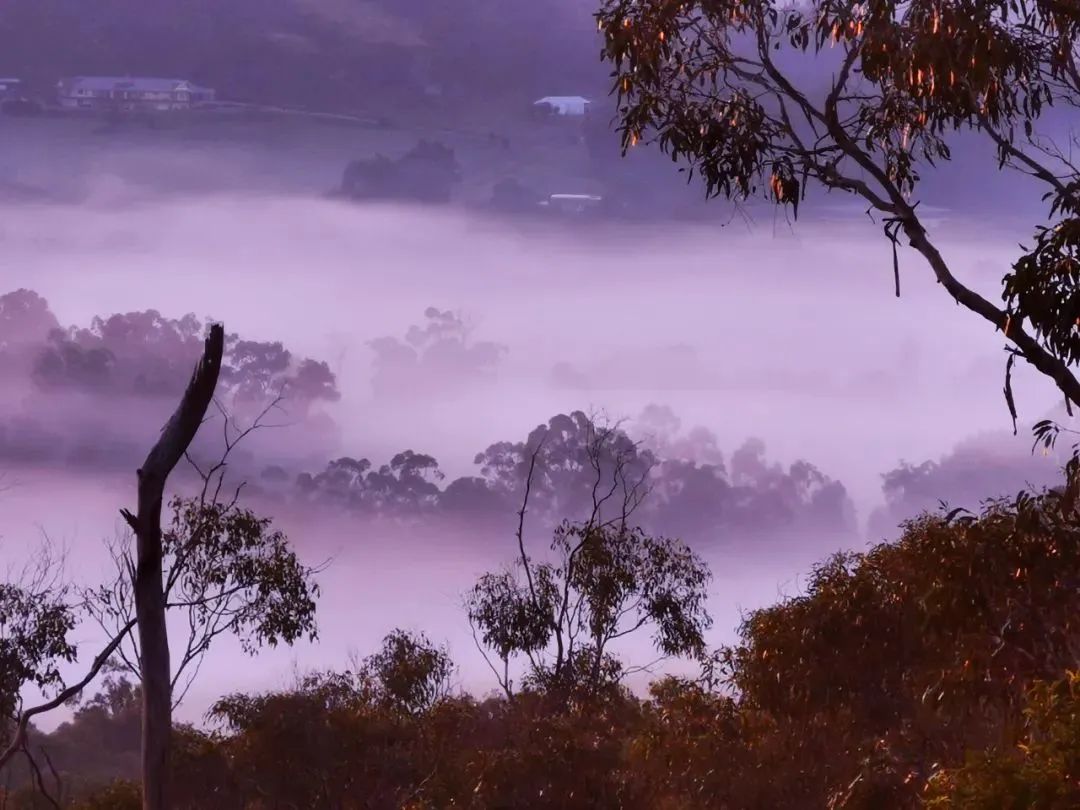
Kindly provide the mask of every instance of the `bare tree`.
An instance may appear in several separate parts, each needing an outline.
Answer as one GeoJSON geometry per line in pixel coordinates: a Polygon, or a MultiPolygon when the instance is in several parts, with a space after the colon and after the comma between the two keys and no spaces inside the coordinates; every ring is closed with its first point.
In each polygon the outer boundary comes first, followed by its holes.
{"type": "Polygon", "coordinates": [[[141,655],[140,664],[143,706],[142,729],[143,810],[167,810],[169,803],[168,779],[171,730],[172,689],[162,564],[163,560],[161,517],[165,486],[169,475],[186,452],[204,419],[213,397],[221,367],[224,344],[224,330],[222,324],[213,324],[205,341],[203,355],[196,367],[179,405],[138,471],[138,498],[137,515],[124,508],[121,513],[135,534],[137,552],[133,585],[136,617],[141,655]]]}

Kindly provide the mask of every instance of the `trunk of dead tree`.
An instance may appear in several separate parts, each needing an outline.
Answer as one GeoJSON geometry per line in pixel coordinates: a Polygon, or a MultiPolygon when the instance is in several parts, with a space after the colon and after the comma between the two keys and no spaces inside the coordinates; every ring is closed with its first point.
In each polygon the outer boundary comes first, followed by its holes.
{"type": "Polygon", "coordinates": [[[171,729],[171,676],[162,567],[163,563],[161,517],[164,489],[168,476],[187,450],[207,412],[218,380],[224,347],[224,328],[218,324],[211,327],[202,356],[178,406],[138,472],[138,496],[137,515],[121,510],[136,535],[137,560],[133,586],[140,650],[142,698],[142,774],[143,810],[167,810],[170,806],[168,784],[171,729]]]}

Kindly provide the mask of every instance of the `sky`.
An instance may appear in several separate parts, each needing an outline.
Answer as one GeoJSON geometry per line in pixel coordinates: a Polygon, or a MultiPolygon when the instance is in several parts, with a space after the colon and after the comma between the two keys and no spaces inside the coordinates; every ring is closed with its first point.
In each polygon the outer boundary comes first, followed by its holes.
{"type": "MultiPolygon", "coordinates": [[[[45,297],[61,323],[87,324],[94,315],[154,308],[169,316],[211,316],[248,338],[283,341],[298,354],[326,359],[337,374],[343,398],[326,409],[341,429],[336,454],[384,459],[405,447],[431,452],[449,475],[470,474],[473,454],[497,439],[516,438],[560,411],[590,408],[630,419],[651,402],[670,406],[685,423],[712,429],[726,453],[756,435],[782,463],[805,457],[848,488],[862,521],[881,500],[880,475],[898,462],[940,457],[962,438],[1010,427],[1002,393],[1003,343],[987,324],[951,303],[912,250],[900,250],[902,296],[894,298],[890,246],[859,209],[830,201],[794,224],[771,209],[753,209],[751,222],[720,213],[712,223],[608,225],[507,221],[460,209],[349,204],[325,198],[338,152],[303,156],[292,147],[203,143],[156,152],[142,144],[127,163],[113,147],[70,139],[63,165],[0,163],[0,179],[30,182],[57,192],[47,202],[0,202],[0,293],[27,286],[45,297]],[[509,349],[495,381],[458,391],[402,395],[390,403],[372,396],[372,338],[404,334],[429,305],[459,311],[474,325],[476,338],[502,343],[509,349]],[[292,165],[285,177],[266,178],[269,165],[292,165]]],[[[341,515],[301,516],[274,514],[307,561],[332,561],[322,576],[321,641],[246,659],[228,644],[214,650],[179,717],[194,720],[224,691],[286,685],[295,668],[343,666],[351,652],[366,653],[396,624],[422,630],[452,646],[463,686],[480,691],[494,687],[471,641],[460,602],[474,577],[512,557],[512,536],[478,543],[452,532],[398,536],[370,531],[341,515]]],[[[10,488],[0,495],[0,551],[12,564],[45,535],[66,550],[73,579],[92,580],[108,567],[100,543],[120,530],[117,509],[134,501],[134,478],[31,468],[4,469],[10,488]]],[[[714,557],[712,644],[732,640],[740,613],[796,591],[811,563],[836,547],[828,537],[761,550],[733,543],[714,557]]],[[[992,226],[946,208],[930,215],[931,231],[960,278],[993,299],[1026,227],[992,226]]],[[[1014,381],[1023,418],[1034,422],[1058,401],[1047,384],[1021,367],[1014,381]]],[[[81,626],[79,636],[92,651],[95,629],[81,626]]],[[[15,146],[26,155],[41,146],[20,139],[15,146]]]]}

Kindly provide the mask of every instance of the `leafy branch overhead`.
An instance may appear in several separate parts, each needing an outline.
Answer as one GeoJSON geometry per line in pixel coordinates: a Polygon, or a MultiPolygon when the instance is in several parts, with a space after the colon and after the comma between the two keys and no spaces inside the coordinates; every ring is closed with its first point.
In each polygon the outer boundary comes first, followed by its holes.
{"type": "Polygon", "coordinates": [[[866,0],[823,0],[785,5],[771,0],[606,0],[596,18],[604,39],[603,57],[613,65],[624,149],[648,140],[704,179],[708,195],[744,200],[758,195],[797,212],[811,184],[855,195],[883,219],[885,234],[893,243],[896,291],[899,296],[898,239],[905,236],[952,299],[1001,330],[1025,360],[1054,381],[1069,402],[1080,403],[1080,385],[1069,366],[1080,358],[1080,174],[1068,148],[1041,131],[1050,107],[1080,107],[1078,45],[1080,6],[1058,0],[866,0]],[[949,157],[961,131],[982,138],[997,150],[999,166],[1027,174],[1043,186],[1052,226],[1036,229],[1036,243],[1004,275],[1003,303],[997,306],[961,281],[933,239],[917,208],[921,173],[949,157]]]}

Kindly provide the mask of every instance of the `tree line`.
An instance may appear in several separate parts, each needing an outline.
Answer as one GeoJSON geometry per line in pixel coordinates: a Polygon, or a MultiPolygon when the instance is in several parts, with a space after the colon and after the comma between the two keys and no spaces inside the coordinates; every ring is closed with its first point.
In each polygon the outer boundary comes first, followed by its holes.
{"type": "MultiPolygon", "coordinates": [[[[519,564],[481,578],[465,602],[482,646],[492,658],[494,693],[473,696],[454,687],[454,663],[446,649],[418,631],[393,630],[372,654],[341,670],[304,673],[292,687],[263,693],[224,695],[209,711],[206,728],[175,728],[175,807],[604,807],[1066,808],[1080,800],[1073,767],[1080,750],[1076,721],[1080,698],[1075,674],[1080,558],[1076,551],[1080,465],[1073,459],[1059,488],[990,504],[979,513],[926,514],[905,524],[901,538],[860,553],[835,554],[816,565],[803,593],[746,615],[733,644],[711,649],[702,640],[710,620],[698,601],[709,572],[684,546],[623,530],[623,497],[599,504],[595,516],[555,531],[556,562],[537,564],[520,535],[507,537],[507,553],[519,564]],[[634,665],[605,649],[619,615],[622,630],[650,632],[658,654],[681,654],[697,662],[697,674],[656,677],[646,694],[633,694],[624,683],[634,665]],[[504,658],[520,658],[519,679],[503,677],[504,658]]],[[[55,783],[66,787],[64,807],[137,808],[138,687],[114,674],[55,733],[32,735],[32,745],[50,753],[55,783]]],[[[29,780],[5,795],[12,808],[45,806],[29,780]]]]}
{"type": "MultiPolygon", "coordinates": [[[[589,434],[613,426],[623,442],[637,443],[635,464],[648,468],[654,496],[638,515],[651,529],[699,543],[727,536],[781,534],[803,524],[846,534],[854,530],[854,511],[843,485],[804,459],[783,467],[769,460],[763,443],[752,438],[725,456],[711,431],[699,427],[686,430],[671,409],[653,404],[631,421],[609,426],[602,415],[573,412],[556,415],[521,439],[496,442],[474,455],[477,473],[448,481],[434,456],[408,447],[383,462],[360,455],[332,458],[320,469],[293,462],[262,465],[239,451],[231,464],[243,469],[250,488],[304,509],[312,504],[345,508],[359,516],[395,521],[437,520],[496,521],[511,513],[522,486],[523,459],[543,434],[552,436],[543,453],[550,471],[539,484],[537,508],[546,512],[551,523],[583,510],[572,469],[579,469],[589,434]]],[[[64,412],[46,421],[50,402],[62,402],[66,395],[159,399],[177,394],[183,371],[197,357],[204,320],[192,315],[172,319],[154,310],[96,317],[86,326],[61,326],[45,300],[31,290],[18,290],[0,296],[0,366],[13,382],[26,381],[39,401],[32,412],[0,420],[0,456],[12,463],[48,463],[116,470],[137,462],[140,449],[137,435],[117,429],[78,431],[79,415],[64,412]]],[[[870,518],[871,538],[890,536],[899,522],[943,501],[967,506],[1029,486],[1047,486],[1056,479],[1057,462],[1025,456],[1018,444],[993,437],[963,441],[940,461],[904,462],[882,475],[883,506],[870,518]]],[[[432,307],[400,336],[371,339],[373,397],[392,403],[406,391],[436,395],[491,383],[508,348],[495,342],[475,339],[473,325],[460,313],[432,307]]],[[[275,416],[309,438],[317,434],[332,446],[334,427],[323,409],[340,398],[336,376],[324,360],[298,357],[280,342],[251,340],[228,334],[217,398],[241,419],[251,419],[276,399],[275,416]]],[[[196,440],[196,451],[213,457],[217,446],[196,440]]]]}

